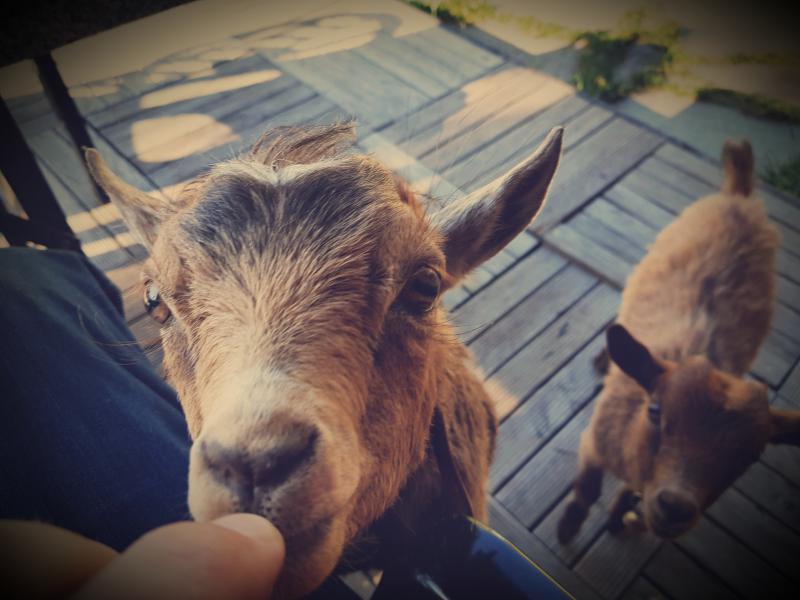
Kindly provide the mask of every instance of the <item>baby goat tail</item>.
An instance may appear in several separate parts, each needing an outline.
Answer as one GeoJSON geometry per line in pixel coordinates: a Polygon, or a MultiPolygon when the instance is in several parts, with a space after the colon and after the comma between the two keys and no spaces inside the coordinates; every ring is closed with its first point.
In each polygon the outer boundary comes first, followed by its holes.
{"type": "Polygon", "coordinates": [[[727,140],[723,146],[722,159],[725,176],[722,189],[725,193],[742,195],[747,197],[752,194],[754,186],[754,161],[752,148],[748,140],[727,140]]]}

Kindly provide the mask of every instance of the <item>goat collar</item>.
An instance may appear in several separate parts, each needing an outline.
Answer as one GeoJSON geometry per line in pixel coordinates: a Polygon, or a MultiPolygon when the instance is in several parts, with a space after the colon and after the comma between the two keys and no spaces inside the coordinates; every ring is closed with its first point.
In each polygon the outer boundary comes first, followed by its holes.
{"type": "Polygon", "coordinates": [[[474,517],[475,513],[464,481],[454,459],[446,424],[441,409],[437,406],[434,411],[431,429],[431,442],[438,465],[442,481],[442,494],[453,493],[452,505],[456,513],[474,517]]]}

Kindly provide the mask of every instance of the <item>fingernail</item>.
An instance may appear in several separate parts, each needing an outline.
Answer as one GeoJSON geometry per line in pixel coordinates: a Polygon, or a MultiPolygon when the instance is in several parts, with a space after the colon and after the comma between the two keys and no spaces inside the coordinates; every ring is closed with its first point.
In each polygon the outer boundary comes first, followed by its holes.
{"type": "Polygon", "coordinates": [[[234,531],[251,539],[264,543],[272,544],[279,543],[283,546],[283,540],[280,533],[275,526],[266,519],[258,515],[245,513],[238,513],[223,516],[213,521],[213,523],[224,528],[234,531]]]}

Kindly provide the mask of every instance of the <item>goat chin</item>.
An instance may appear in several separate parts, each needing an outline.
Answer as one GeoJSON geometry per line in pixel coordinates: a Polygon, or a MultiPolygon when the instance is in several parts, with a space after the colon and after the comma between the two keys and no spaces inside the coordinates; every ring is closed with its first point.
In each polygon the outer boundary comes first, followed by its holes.
{"type": "Polygon", "coordinates": [[[322,524],[302,535],[286,539],[286,556],[283,569],[276,583],[271,597],[275,600],[293,599],[305,596],[320,586],[333,571],[343,551],[345,539],[345,529],[343,520],[338,520],[322,524]]]}

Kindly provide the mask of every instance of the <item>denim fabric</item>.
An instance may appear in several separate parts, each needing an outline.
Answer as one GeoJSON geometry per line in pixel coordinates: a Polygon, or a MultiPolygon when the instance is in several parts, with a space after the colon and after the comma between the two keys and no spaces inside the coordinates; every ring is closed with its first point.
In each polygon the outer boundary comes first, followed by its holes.
{"type": "Polygon", "coordinates": [[[0,250],[0,513],[0,517],[43,520],[74,531],[120,550],[145,532],[161,524],[189,518],[186,503],[189,439],[184,417],[173,390],[154,372],[124,321],[120,294],[110,281],[84,257],[72,252],[10,248],[0,250]]]}

